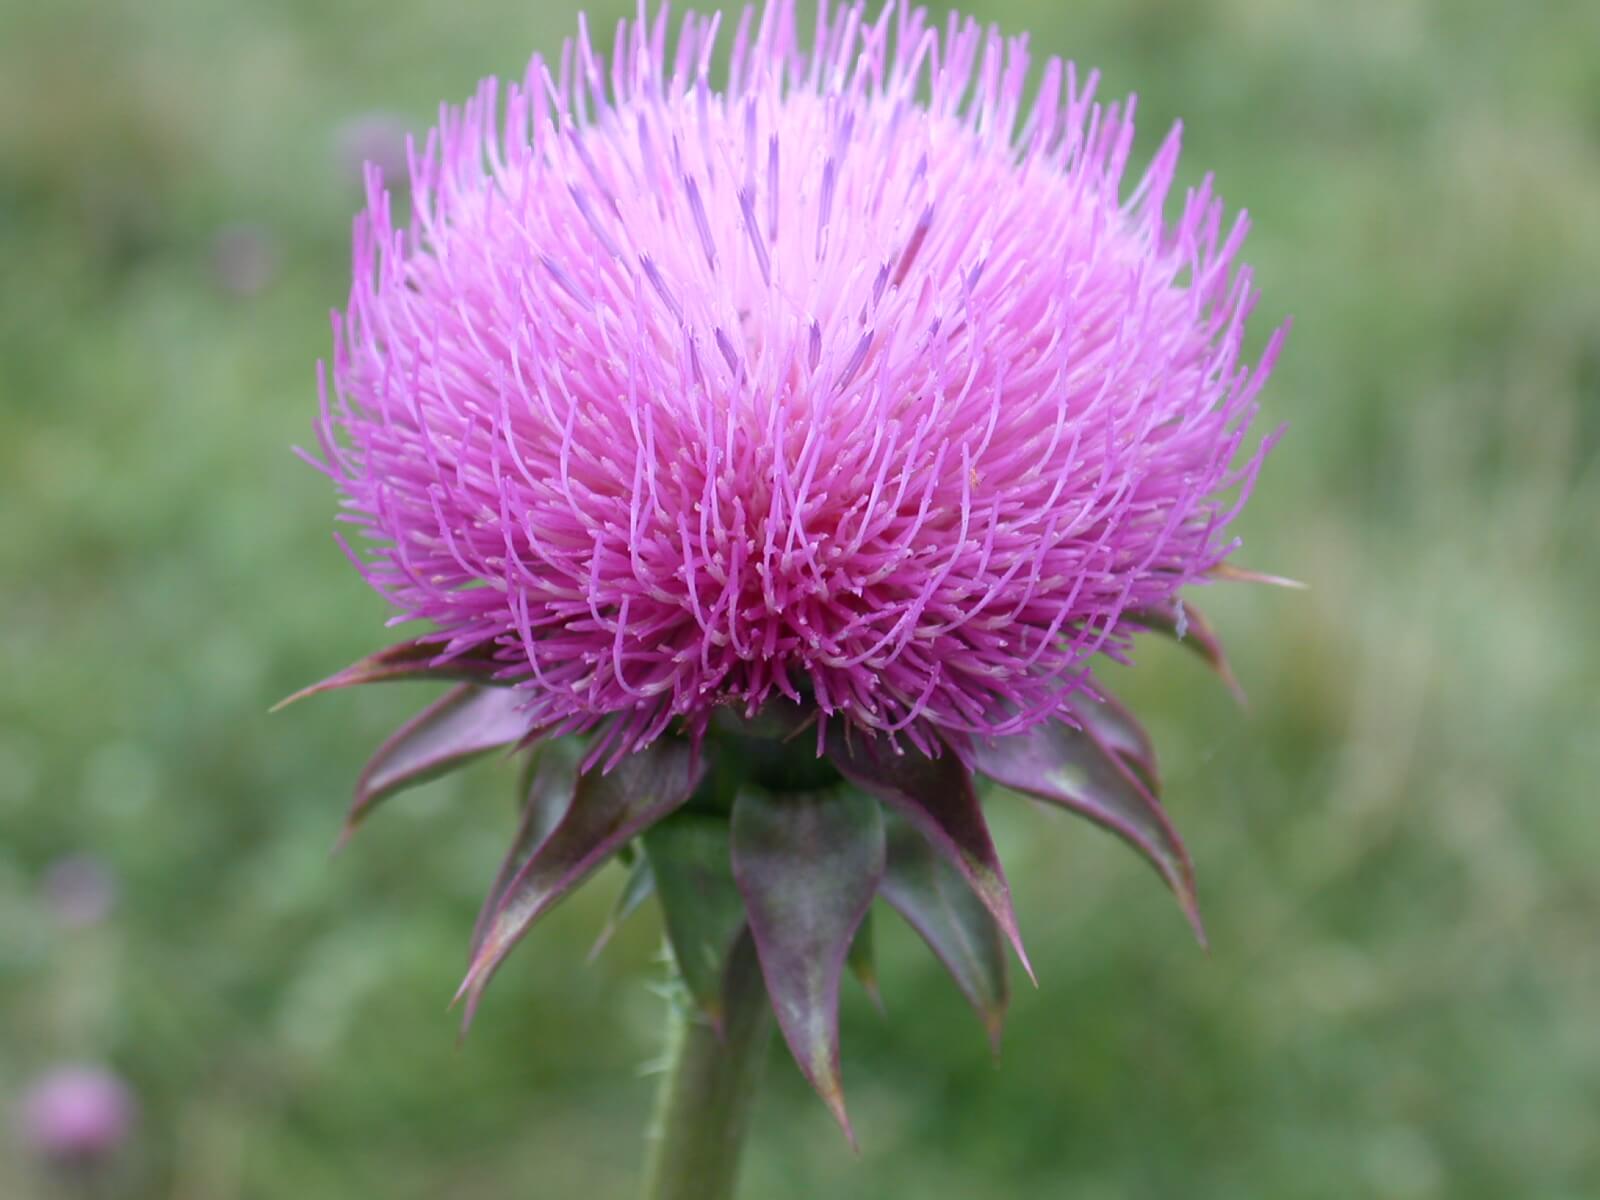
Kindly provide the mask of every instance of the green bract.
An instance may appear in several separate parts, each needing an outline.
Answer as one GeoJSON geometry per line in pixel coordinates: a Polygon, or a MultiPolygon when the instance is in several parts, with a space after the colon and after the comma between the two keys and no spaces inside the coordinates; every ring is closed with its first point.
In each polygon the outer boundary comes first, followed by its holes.
{"type": "MultiPolygon", "coordinates": [[[[1155,751],[1139,722],[1109,694],[1076,697],[1072,716],[1034,726],[1022,734],[946,746],[937,756],[829,727],[818,748],[815,710],[787,700],[770,702],[752,718],[724,709],[699,744],[672,734],[613,763],[595,761],[592,738],[530,734],[519,690],[500,684],[486,659],[448,657],[444,642],[424,638],[374,654],[298,695],[395,680],[453,681],[452,688],[387,738],[359,777],[343,838],[385,799],[497,749],[525,755],[519,825],[473,932],[471,964],[458,992],[468,1022],[499,963],[540,918],[612,858],[625,854],[632,869],[595,950],[653,894],[661,908],[665,933],[688,998],[715,1030],[723,1029],[728,962],[747,931],[753,942],[767,994],[794,1059],[846,1131],[837,1018],[839,979],[847,966],[877,998],[869,910],[879,897],[925,940],[973,1007],[997,1050],[1009,996],[1005,944],[1029,969],[1004,873],[984,819],[982,796],[990,788],[1024,795],[1098,823],[1141,852],[1167,883],[1203,943],[1192,862],[1162,806],[1155,751]]],[[[1232,688],[1237,688],[1215,635],[1197,611],[1141,613],[1142,624],[1192,645],[1232,688]]]]}

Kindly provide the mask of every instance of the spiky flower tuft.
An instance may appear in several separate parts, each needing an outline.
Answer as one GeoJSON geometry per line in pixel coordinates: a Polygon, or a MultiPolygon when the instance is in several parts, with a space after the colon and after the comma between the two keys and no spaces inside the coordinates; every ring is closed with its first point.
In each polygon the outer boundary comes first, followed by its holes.
{"type": "Polygon", "coordinates": [[[792,0],[775,0],[738,22],[723,89],[710,82],[722,20],[687,14],[669,55],[665,8],[620,26],[609,65],[585,32],[504,90],[491,80],[410,151],[410,221],[399,225],[376,169],[355,228],[354,283],[322,389],[321,458],[361,539],[351,555],[370,584],[434,632],[366,659],[312,690],[387,679],[452,678],[460,685],[396,733],[362,775],[350,826],[391,793],[495,746],[537,744],[519,830],[475,931],[468,1010],[508,950],[539,917],[617,852],[639,849],[625,907],[656,892],[685,985],[711,1020],[719,1019],[725,966],[747,930],[790,1049],[841,1121],[836,987],[847,962],[868,977],[864,915],[880,897],[924,935],[996,1036],[1007,996],[1002,946],[1022,944],[979,800],[978,776],[1098,821],[1149,857],[1199,929],[1190,861],[1158,801],[1154,752],[1138,724],[1092,676],[1098,656],[1126,660],[1137,630],[1183,637],[1228,676],[1216,638],[1179,589],[1231,573],[1229,528],[1268,447],[1248,429],[1283,331],[1253,365],[1241,349],[1255,294],[1240,255],[1246,219],[1227,219],[1208,179],[1169,204],[1180,144],[1175,128],[1137,181],[1128,179],[1134,102],[1099,104],[1095,78],[1053,59],[1025,108],[1026,44],[954,16],[941,28],[907,3],[821,5],[814,36],[800,44],[792,0]]]}
{"type": "Polygon", "coordinates": [[[555,73],[536,57],[521,84],[485,83],[462,110],[448,110],[411,161],[412,220],[399,229],[377,173],[355,232],[355,285],[338,328],[324,458],[366,543],[361,570],[405,617],[431,621],[455,654],[490,649],[536,724],[571,733],[601,725],[616,752],[641,748],[677,724],[697,738],[719,705],[754,714],[773,695],[814,702],[822,715],[935,752],[940,737],[1015,733],[1067,711],[1094,654],[1125,651],[1132,612],[1164,605],[1231,551],[1227,527],[1262,453],[1234,465],[1277,339],[1254,369],[1239,351],[1254,293],[1236,258],[1247,222],[1228,222],[1208,180],[1162,217],[1180,150],[1175,128],[1137,184],[1127,185],[1134,103],[1097,105],[1094,77],[1050,61],[1038,97],[1024,114],[1025,42],[953,20],[942,34],[906,5],[824,11],[808,53],[797,42],[792,3],[774,3],[737,29],[725,92],[707,82],[720,22],[688,14],[669,57],[664,12],[623,29],[608,68],[585,34],[564,49],[555,73]]]}

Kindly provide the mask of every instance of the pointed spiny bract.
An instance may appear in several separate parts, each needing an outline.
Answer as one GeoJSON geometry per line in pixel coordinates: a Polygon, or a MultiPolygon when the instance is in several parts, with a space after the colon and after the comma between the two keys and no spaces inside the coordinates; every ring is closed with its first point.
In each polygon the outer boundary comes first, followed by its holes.
{"type": "Polygon", "coordinates": [[[335,326],[332,394],[324,393],[322,460],[365,543],[361,570],[405,617],[431,620],[453,648],[486,647],[525,691],[529,723],[568,733],[603,725],[610,763],[681,721],[694,737],[722,703],[753,713],[771,696],[810,697],[824,715],[937,753],[942,735],[1015,733],[1065,711],[1095,652],[1125,652],[1131,610],[1152,610],[1218,566],[1233,547],[1226,531],[1265,450],[1245,448],[1246,429],[1280,337],[1252,367],[1240,349],[1254,290],[1237,258],[1246,222],[1229,223],[1207,180],[1164,217],[1179,147],[1175,129],[1138,183],[1125,183],[1134,103],[1099,105],[1094,80],[1053,59],[1024,113],[1025,48],[969,21],[940,28],[908,4],[821,6],[813,44],[798,43],[792,0],[773,0],[735,41],[725,91],[709,86],[720,20],[687,14],[673,53],[647,11],[620,31],[609,68],[585,33],[553,73],[537,58],[520,84],[486,84],[411,151],[411,222],[399,228],[376,172],[355,229],[354,289],[335,326]]]}

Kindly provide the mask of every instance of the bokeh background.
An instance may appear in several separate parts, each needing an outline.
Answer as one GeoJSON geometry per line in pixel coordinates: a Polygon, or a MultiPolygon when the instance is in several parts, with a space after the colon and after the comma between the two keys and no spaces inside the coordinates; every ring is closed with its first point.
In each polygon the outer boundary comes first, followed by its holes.
{"type": "MultiPolygon", "coordinates": [[[[1307,594],[1232,587],[1204,598],[1251,696],[1244,712],[1181,650],[1153,644],[1118,686],[1152,718],[1176,817],[1191,839],[1214,945],[1202,955],[1147,867],[1100,832],[997,799],[991,808],[1043,987],[1019,990],[1000,1065],[958,995],[907,930],[879,920],[886,1021],[847,988],[843,1029],[859,1159],[776,1049],[748,1160],[746,1195],[767,1198],[1578,1197],[1600,1196],[1600,536],[1600,4],[1477,0],[972,0],[969,9],[1105,72],[1107,94],[1140,92],[1143,155],[1177,116],[1188,124],[1183,183],[1214,169],[1224,195],[1257,216],[1248,252],[1265,293],[1255,335],[1292,313],[1296,331],[1264,400],[1266,424],[1290,423],[1242,522],[1245,563],[1311,581],[1307,594]]],[[[294,0],[276,4],[186,0],[0,0],[0,1121],[0,1195],[303,1199],[631,1196],[658,1041],[658,927],[643,914],[592,967],[582,959],[622,877],[611,867],[514,955],[461,1050],[446,1012],[476,907],[510,827],[509,768],[492,761],[397,800],[340,860],[327,855],[364,752],[425,697],[410,688],[344,694],[268,717],[274,699],[381,644],[383,612],[330,541],[331,490],[288,452],[308,435],[329,308],[344,299],[359,155],[390,153],[395,134],[574,29],[572,0],[294,0]],[[105,1175],[76,1192],[32,1161],[12,1118],[31,1079],[68,1060],[108,1064],[137,1096],[139,1120],[105,1175]]],[[[593,0],[600,29],[632,4],[593,0]]]]}

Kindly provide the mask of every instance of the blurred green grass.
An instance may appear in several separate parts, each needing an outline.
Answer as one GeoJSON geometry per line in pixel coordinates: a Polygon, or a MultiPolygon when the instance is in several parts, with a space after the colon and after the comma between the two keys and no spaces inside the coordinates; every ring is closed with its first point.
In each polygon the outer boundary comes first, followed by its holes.
{"type": "MultiPolygon", "coordinates": [[[[959,999],[911,936],[881,921],[888,1022],[846,997],[846,1073],[865,1153],[853,1159],[788,1062],[775,1055],[747,1172],[750,1197],[1579,1197],[1600,1195],[1600,811],[1600,644],[1594,617],[1600,575],[1600,7],[1590,3],[1089,0],[1062,6],[1014,0],[968,6],[1104,72],[1109,93],[1140,92],[1145,153],[1173,118],[1186,120],[1185,180],[1215,169],[1224,195],[1257,214],[1249,254],[1265,293],[1258,329],[1292,312],[1296,333],[1265,398],[1265,421],[1291,423],[1242,522],[1246,563],[1312,581],[1308,595],[1232,588],[1205,599],[1252,697],[1243,714],[1182,653],[1155,645],[1118,684],[1152,718],[1174,810],[1197,859],[1214,949],[1200,955],[1148,869],[1095,831],[993,806],[1043,990],[1020,992],[998,1068],[959,999]]],[[[619,878],[609,875],[555,915],[506,968],[463,1050],[445,1013],[473,915],[509,824],[506,769],[491,762],[398,801],[338,862],[326,860],[346,791],[366,752],[422,695],[378,690],[266,716],[271,701],[378,644],[383,613],[330,543],[330,491],[287,450],[307,437],[328,309],[343,300],[356,186],[335,152],[345,122],[381,110],[421,126],[484,73],[511,73],[574,27],[570,1],[243,3],[0,0],[0,1106],[34,1070],[63,1057],[106,1057],[135,1084],[145,1113],[117,1195],[226,1198],[631,1196],[660,1004],[648,993],[658,932],[643,918],[592,968],[581,957],[619,878]],[[114,865],[123,899],[109,923],[77,932],[53,924],[38,889],[50,861],[86,850],[114,865]],[[219,241],[243,229],[270,249],[270,280],[248,296],[218,286],[219,241]]],[[[45,1194],[7,1142],[0,1195],[45,1194]]],[[[600,29],[632,4],[589,4],[600,29]]]]}

